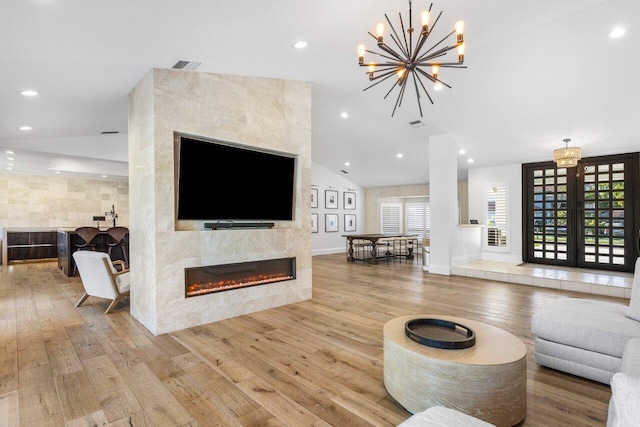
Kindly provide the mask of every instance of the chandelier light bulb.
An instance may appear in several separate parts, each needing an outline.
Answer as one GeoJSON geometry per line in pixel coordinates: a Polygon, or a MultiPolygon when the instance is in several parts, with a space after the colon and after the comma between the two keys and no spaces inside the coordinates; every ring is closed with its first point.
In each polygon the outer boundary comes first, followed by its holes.
{"type": "Polygon", "coordinates": [[[433,65],[432,68],[432,74],[435,80],[436,79],[437,79],[438,74],[439,70],[439,65],[433,65]]]}
{"type": "Polygon", "coordinates": [[[460,63],[464,62],[465,47],[465,43],[463,42],[457,46],[458,60],[460,63]]]}
{"type": "Polygon", "coordinates": [[[369,78],[371,80],[373,80],[374,76],[375,68],[375,63],[371,62],[370,62],[368,66],[369,78]]]}
{"type": "Polygon", "coordinates": [[[423,11],[421,14],[421,21],[423,34],[428,32],[428,27],[430,19],[430,12],[428,11],[423,11]]]}
{"type": "Polygon", "coordinates": [[[365,45],[359,45],[358,47],[358,51],[359,63],[361,66],[364,62],[364,56],[366,48],[365,45]]]}
{"type": "Polygon", "coordinates": [[[438,91],[442,90],[443,86],[440,82],[436,82],[434,86],[434,90],[438,91]]]}
{"type": "Polygon", "coordinates": [[[396,71],[397,76],[398,80],[398,84],[401,84],[406,71],[407,70],[403,68],[401,68],[396,71]]]}
{"type": "Polygon", "coordinates": [[[461,44],[464,40],[463,34],[464,32],[464,22],[462,21],[457,21],[455,25],[455,29],[457,36],[457,42],[461,44]]]}
{"type": "Polygon", "coordinates": [[[376,26],[376,33],[378,41],[379,44],[383,42],[384,30],[384,24],[382,23],[378,23],[376,26]]]}

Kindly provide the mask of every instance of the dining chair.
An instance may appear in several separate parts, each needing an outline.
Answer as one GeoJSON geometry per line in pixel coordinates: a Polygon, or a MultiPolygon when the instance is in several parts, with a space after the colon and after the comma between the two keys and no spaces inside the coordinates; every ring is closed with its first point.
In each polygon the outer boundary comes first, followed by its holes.
{"type": "Polygon", "coordinates": [[[118,247],[121,249],[123,260],[128,267],[128,262],[127,253],[126,249],[129,230],[127,227],[117,226],[116,227],[112,227],[106,230],[108,237],[107,243],[108,249],[108,253],[111,257],[113,247],[118,247]]]}
{"type": "MultiPolygon", "coordinates": [[[[79,239],[75,244],[74,251],[96,251],[96,246],[95,239],[100,232],[99,228],[90,226],[76,228],[75,233],[79,239]]],[[[75,276],[77,272],[77,266],[74,265],[74,270],[73,275],[75,276]]]]}

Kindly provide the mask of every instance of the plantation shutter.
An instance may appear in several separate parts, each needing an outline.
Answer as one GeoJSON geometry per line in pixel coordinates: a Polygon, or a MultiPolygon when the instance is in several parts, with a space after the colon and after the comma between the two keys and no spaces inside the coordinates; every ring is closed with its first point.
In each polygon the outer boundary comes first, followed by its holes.
{"type": "Polygon", "coordinates": [[[426,238],[430,238],[430,207],[428,203],[406,203],[406,212],[407,234],[412,235],[418,235],[419,239],[426,238]]]}
{"type": "Polygon", "coordinates": [[[487,208],[487,246],[492,247],[507,247],[508,237],[507,194],[507,187],[503,185],[496,185],[494,186],[488,186],[486,190],[487,208]]]}
{"type": "Polygon", "coordinates": [[[380,228],[381,233],[385,234],[389,233],[394,234],[402,234],[402,204],[398,203],[380,203],[380,228]]]}

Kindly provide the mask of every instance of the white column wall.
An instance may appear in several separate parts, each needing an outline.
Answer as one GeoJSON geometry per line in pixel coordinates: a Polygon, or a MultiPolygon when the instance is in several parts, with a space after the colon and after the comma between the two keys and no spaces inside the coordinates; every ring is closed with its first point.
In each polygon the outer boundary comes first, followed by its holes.
{"type": "Polygon", "coordinates": [[[429,139],[429,180],[431,215],[430,265],[426,268],[431,273],[446,275],[451,275],[452,257],[454,238],[458,221],[457,196],[457,146],[451,135],[436,135],[429,139]]]}

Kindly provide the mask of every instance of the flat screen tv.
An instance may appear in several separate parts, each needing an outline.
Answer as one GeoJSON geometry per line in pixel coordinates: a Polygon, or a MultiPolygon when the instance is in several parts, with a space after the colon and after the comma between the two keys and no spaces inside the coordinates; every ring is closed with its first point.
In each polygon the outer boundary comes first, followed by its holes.
{"type": "Polygon", "coordinates": [[[180,136],[178,140],[178,150],[177,219],[182,220],[269,221],[279,220],[292,221],[293,217],[296,161],[295,157],[258,151],[215,141],[198,140],[190,137],[180,136]]]}

